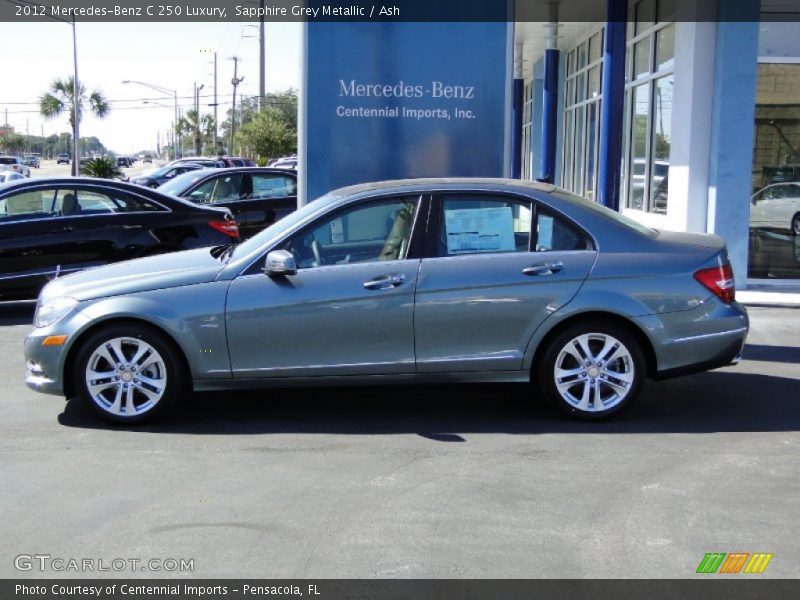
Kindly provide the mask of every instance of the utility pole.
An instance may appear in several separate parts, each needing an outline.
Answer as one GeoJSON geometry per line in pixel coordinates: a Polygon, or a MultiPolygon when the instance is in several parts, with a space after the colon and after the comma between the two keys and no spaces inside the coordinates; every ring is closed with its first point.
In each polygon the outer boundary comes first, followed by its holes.
{"type": "Polygon", "coordinates": [[[219,152],[218,147],[218,111],[217,78],[217,53],[215,50],[214,55],[214,127],[213,136],[214,152],[215,156],[219,152]]]}
{"type": "Polygon", "coordinates": [[[237,86],[243,81],[244,76],[237,78],[238,72],[238,63],[241,59],[236,56],[234,56],[229,59],[234,61],[234,75],[231,81],[233,88],[231,119],[231,125],[229,149],[229,153],[233,155],[233,145],[236,121],[236,92],[237,86]]]}
{"type": "Polygon", "coordinates": [[[265,12],[265,0],[260,0],[259,39],[259,51],[260,55],[259,76],[259,100],[258,102],[259,110],[263,110],[265,105],[265,98],[266,94],[265,87],[265,20],[264,16],[265,12]]]}
{"type": "Polygon", "coordinates": [[[195,82],[194,100],[196,117],[194,141],[194,148],[195,156],[200,156],[202,153],[202,141],[200,127],[201,126],[200,119],[200,106],[199,99],[200,91],[204,88],[204,84],[199,85],[195,82]]]}
{"type": "Polygon", "coordinates": [[[79,132],[80,124],[80,112],[79,108],[80,88],[78,73],[77,46],[76,24],[75,15],[73,14],[72,22],[73,44],[73,66],[74,70],[73,81],[73,99],[74,121],[73,150],[72,165],[72,176],[78,176],[80,171],[79,142],[80,136],[79,132]]]}

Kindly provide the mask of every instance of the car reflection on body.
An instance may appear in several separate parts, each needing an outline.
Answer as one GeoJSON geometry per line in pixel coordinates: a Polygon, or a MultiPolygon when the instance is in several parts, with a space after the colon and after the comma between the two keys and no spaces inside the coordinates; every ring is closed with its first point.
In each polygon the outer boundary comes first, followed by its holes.
{"type": "Polygon", "coordinates": [[[112,265],[58,279],[45,286],[37,305],[34,329],[26,339],[27,383],[34,390],[78,398],[103,419],[129,424],[157,416],[191,387],[197,390],[300,385],[399,382],[533,382],[544,397],[575,418],[596,419],[614,414],[638,396],[645,378],[661,378],[728,365],[738,359],[748,330],[747,312],[735,301],[733,277],[723,240],[715,235],[663,232],[646,228],[614,212],[548,185],[510,180],[438,179],[365,184],[335,191],[303,207],[256,236],[228,250],[195,250],[112,265]]]}

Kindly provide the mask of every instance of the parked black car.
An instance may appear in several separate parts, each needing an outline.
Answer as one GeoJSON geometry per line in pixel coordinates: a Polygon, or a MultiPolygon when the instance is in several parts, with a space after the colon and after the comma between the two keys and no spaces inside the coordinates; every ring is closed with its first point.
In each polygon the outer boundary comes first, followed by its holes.
{"type": "Polygon", "coordinates": [[[84,178],[51,178],[14,182],[0,188],[0,301],[34,299],[45,283],[56,276],[94,266],[161,253],[210,246],[227,245],[239,241],[238,230],[229,210],[201,206],[145,188],[115,181],[84,178]]]}
{"type": "Polygon", "coordinates": [[[172,161],[166,166],[175,166],[188,163],[192,163],[201,165],[206,168],[223,168],[227,166],[222,159],[205,157],[184,157],[172,161]]]}
{"type": "Polygon", "coordinates": [[[131,158],[127,156],[121,156],[117,157],[117,166],[120,167],[125,167],[127,168],[132,166],[133,162],[131,158]]]}
{"type": "Polygon", "coordinates": [[[244,168],[206,169],[190,172],[176,177],[158,188],[159,191],[182,197],[195,203],[229,208],[237,221],[242,238],[248,238],[295,210],[297,203],[297,192],[296,173],[289,170],[253,167],[244,168]]]}
{"type": "Polygon", "coordinates": [[[226,167],[257,167],[256,163],[252,160],[247,158],[239,157],[233,157],[223,156],[218,158],[218,160],[222,161],[226,167]]]}
{"type": "Polygon", "coordinates": [[[173,165],[161,167],[134,177],[130,178],[129,182],[139,185],[152,188],[156,188],[177,176],[187,172],[206,168],[201,165],[194,163],[181,163],[173,165]]]}

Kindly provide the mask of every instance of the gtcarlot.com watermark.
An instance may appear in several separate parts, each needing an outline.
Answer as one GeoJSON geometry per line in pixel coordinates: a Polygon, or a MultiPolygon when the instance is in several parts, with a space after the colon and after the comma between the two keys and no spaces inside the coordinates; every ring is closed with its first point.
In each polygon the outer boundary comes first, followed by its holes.
{"type": "Polygon", "coordinates": [[[78,572],[82,573],[107,572],[195,572],[194,559],[178,558],[123,558],[119,557],[110,559],[92,558],[58,557],[47,554],[19,554],[14,559],[14,565],[17,570],[22,571],[51,572],[78,572]]]}

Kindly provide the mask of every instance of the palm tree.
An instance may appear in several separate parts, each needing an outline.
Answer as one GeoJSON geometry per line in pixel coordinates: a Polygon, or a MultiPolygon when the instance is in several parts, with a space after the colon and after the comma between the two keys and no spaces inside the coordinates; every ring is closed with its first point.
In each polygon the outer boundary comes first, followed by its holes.
{"type": "Polygon", "coordinates": [[[202,150],[202,143],[207,141],[213,138],[214,122],[213,115],[205,114],[198,116],[197,110],[189,110],[184,117],[179,120],[178,125],[178,131],[180,136],[187,137],[194,140],[195,146],[195,153],[200,154],[202,150]]]}
{"type": "Polygon", "coordinates": [[[91,159],[80,165],[80,174],[85,176],[97,178],[114,179],[123,177],[123,173],[119,168],[115,159],[110,157],[91,159]]]}
{"type": "MultiPolygon", "coordinates": [[[[76,120],[75,115],[74,77],[70,77],[64,80],[58,79],[53,81],[48,92],[40,97],[40,112],[42,116],[48,119],[57,117],[68,111],[68,117],[74,138],[76,120]]],[[[87,104],[90,111],[96,118],[103,118],[109,114],[110,110],[109,102],[101,92],[96,90],[87,96],[85,86],[79,83],[77,112],[79,122],[87,104]]],[[[73,157],[77,161],[80,157],[73,157]]]]}

